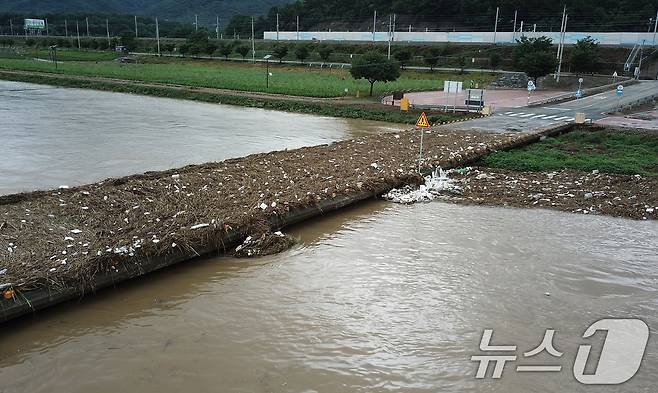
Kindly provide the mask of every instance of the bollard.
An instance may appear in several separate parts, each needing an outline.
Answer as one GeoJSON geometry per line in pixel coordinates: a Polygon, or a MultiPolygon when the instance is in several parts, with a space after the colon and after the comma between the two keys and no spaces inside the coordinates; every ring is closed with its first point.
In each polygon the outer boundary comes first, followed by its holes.
{"type": "Polygon", "coordinates": [[[482,108],[481,113],[483,115],[491,115],[491,107],[487,105],[482,108]]]}

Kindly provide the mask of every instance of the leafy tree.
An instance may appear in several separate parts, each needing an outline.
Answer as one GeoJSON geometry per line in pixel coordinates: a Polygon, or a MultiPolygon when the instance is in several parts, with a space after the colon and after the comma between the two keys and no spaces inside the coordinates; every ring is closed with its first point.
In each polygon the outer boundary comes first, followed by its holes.
{"type": "Polygon", "coordinates": [[[219,45],[218,43],[211,41],[209,41],[205,49],[205,53],[206,53],[210,55],[214,54],[217,49],[218,49],[219,45]]]}
{"type": "Polygon", "coordinates": [[[460,56],[457,61],[458,61],[458,65],[460,69],[460,74],[463,74],[466,64],[466,59],[464,56],[460,56]]]}
{"type": "Polygon", "coordinates": [[[247,56],[251,49],[246,45],[240,45],[236,48],[236,52],[240,54],[243,60],[245,60],[246,56],[247,56]]]}
{"type": "Polygon", "coordinates": [[[586,72],[593,72],[596,70],[599,60],[599,44],[589,36],[583,39],[578,40],[571,50],[570,57],[570,62],[572,71],[577,73],[586,72]]]}
{"type": "Polygon", "coordinates": [[[278,59],[280,64],[281,63],[283,58],[288,54],[289,50],[289,49],[288,45],[284,44],[277,44],[273,47],[273,51],[274,57],[278,59]]]}
{"type": "Polygon", "coordinates": [[[428,48],[425,52],[424,57],[424,62],[430,67],[430,71],[433,71],[434,67],[438,64],[441,56],[442,56],[444,52],[443,47],[433,46],[428,48]]]}
{"type": "Polygon", "coordinates": [[[395,59],[399,62],[402,68],[404,69],[406,63],[410,61],[412,57],[412,54],[410,50],[406,48],[400,48],[395,51],[393,55],[395,59]]]}
{"type": "Polygon", "coordinates": [[[512,57],[515,67],[524,72],[536,82],[538,78],[545,76],[554,70],[557,64],[557,60],[555,54],[552,50],[552,39],[545,37],[529,38],[524,36],[517,40],[517,44],[512,53],[512,57]]]}
{"type": "Polygon", "coordinates": [[[190,53],[190,45],[187,43],[181,43],[179,47],[179,53],[184,56],[190,53]]]}
{"type": "Polygon", "coordinates": [[[122,45],[127,48],[128,51],[133,50],[134,50],[136,43],[135,37],[134,36],[134,32],[126,31],[120,35],[120,39],[121,45],[122,45]]]}
{"type": "Polygon", "coordinates": [[[186,41],[189,46],[189,52],[193,55],[197,55],[201,53],[208,53],[209,44],[210,44],[207,30],[202,29],[193,32],[189,34],[186,41]]]}
{"type": "Polygon", "coordinates": [[[318,53],[323,63],[325,63],[329,62],[330,58],[334,51],[333,47],[329,45],[323,44],[318,49],[318,53]]]}
{"type": "Polygon", "coordinates": [[[490,56],[489,61],[491,69],[496,70],[499,66],[501,63],[501,56],[497,52],[493,52],[490,56]]]}
{"type": "Polygon", "coordinates": [[[221,43],[218,49],[218,52],[228,60],[228,58],[233,51],[233,47],[234,46],[229,43],[221,43]]]}
{"type": "Polygon", "coordinates": [[[370,84],[370,96],[372,96],[374,84],[376,82],[385,82],[394,81],[398,79],[400,75],[400,68],[395,62],[390,60],[384,55],[376,51],[370,51],[354,60],[351,66],[350,73],[354,79],[366,79],[370,84]]]}
{"type": "Polygon", "coordinates": [[[162,51],[171,53],[172,52],[175,50],[175,44],[172,42],[165,42],[161,44],[161,49],[162,51]]]}
{"type": "Polygon", "coordinates": [[[309,57],[310,51],[308,46],[304,44],[300,44],[302,45],[298,45],[295,49],[295,55],[298,60],[303,63],[309,57]]]}

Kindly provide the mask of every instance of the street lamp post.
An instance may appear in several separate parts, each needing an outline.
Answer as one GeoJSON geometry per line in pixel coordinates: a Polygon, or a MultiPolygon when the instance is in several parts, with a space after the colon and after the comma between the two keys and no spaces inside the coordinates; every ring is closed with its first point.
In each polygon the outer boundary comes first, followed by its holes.
{"type": "Polygon", "coordinates": [[[269,59],[273,56],[268,54],[263,58],[266,62],[266,89],[269,89],[269,74],[270,76],[269,69],[269,59]]]}

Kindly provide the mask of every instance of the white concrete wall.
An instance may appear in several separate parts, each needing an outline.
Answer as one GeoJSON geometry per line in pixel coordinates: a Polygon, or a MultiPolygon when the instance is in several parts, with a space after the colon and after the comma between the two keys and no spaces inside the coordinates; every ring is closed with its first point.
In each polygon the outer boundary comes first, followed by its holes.
{"type": "MultiPolygon", "coordinates": [[[[494,42],[494,32],[396,32],[394,41],[399,42],[426,43],[470,43],[477,44],[494,42]]],[[[653,33],[626,33],[622,32],[604,33],[567,32],[565,38],[566,45],[575,44],[577,40],[590,36],[603,45],[631,46],[644,40],[646,45],[655,45],[653,33]]],[[[293,41],[297,40],[308,41],[316,40],[321,41],[350,41],[373,42],[373,32],[291,32],[279,32],[279,40],[286,41],[293,41]]],[[[521,33],[503,32],[497,32],[495,39],[496,43],[514,43],[516,39],[520,38],[521,33]]],[[[559,40],[559,32],[526,32],[522,34],[528,37],[546,36],[553,39],[555,43],[559,40]]],[[[374,37],[377,42],[388,42],[388,32],[377,32],[374,37]]],[[[265,40],[276,40],[277,32],[267,31],[263,33],[265,40]]]]}

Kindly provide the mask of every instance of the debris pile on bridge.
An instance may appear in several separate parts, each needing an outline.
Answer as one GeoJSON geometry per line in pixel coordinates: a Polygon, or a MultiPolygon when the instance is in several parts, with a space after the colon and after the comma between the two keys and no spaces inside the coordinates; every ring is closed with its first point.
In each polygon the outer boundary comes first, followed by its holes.
{"type": "MultiPolygon", "coordinates": [[[[5,291],[41,288],[91,287],[95,276],[116,271],[123,264],[138,263],[146,258],[165,258],[174,253],[184,253],[191,258],[204,249],[229,250],[228,238],[243,240],[248,236],[257,239],[271,230],[267,221],[269,217],[366,191],[385,190],[407,184],[419,184],[424,180],[416,173],[419,138],[418,130],[379,135],[314,147],[252,155],[246,157],[108,180],[75,188],[33,192],[0,197],[0,284],[5,291]]],[[[424,168],[461,166],[493,149],[505,147],[528,136],[524,134],[505,135],[433,130],[425,134],[424,168]]]]}

